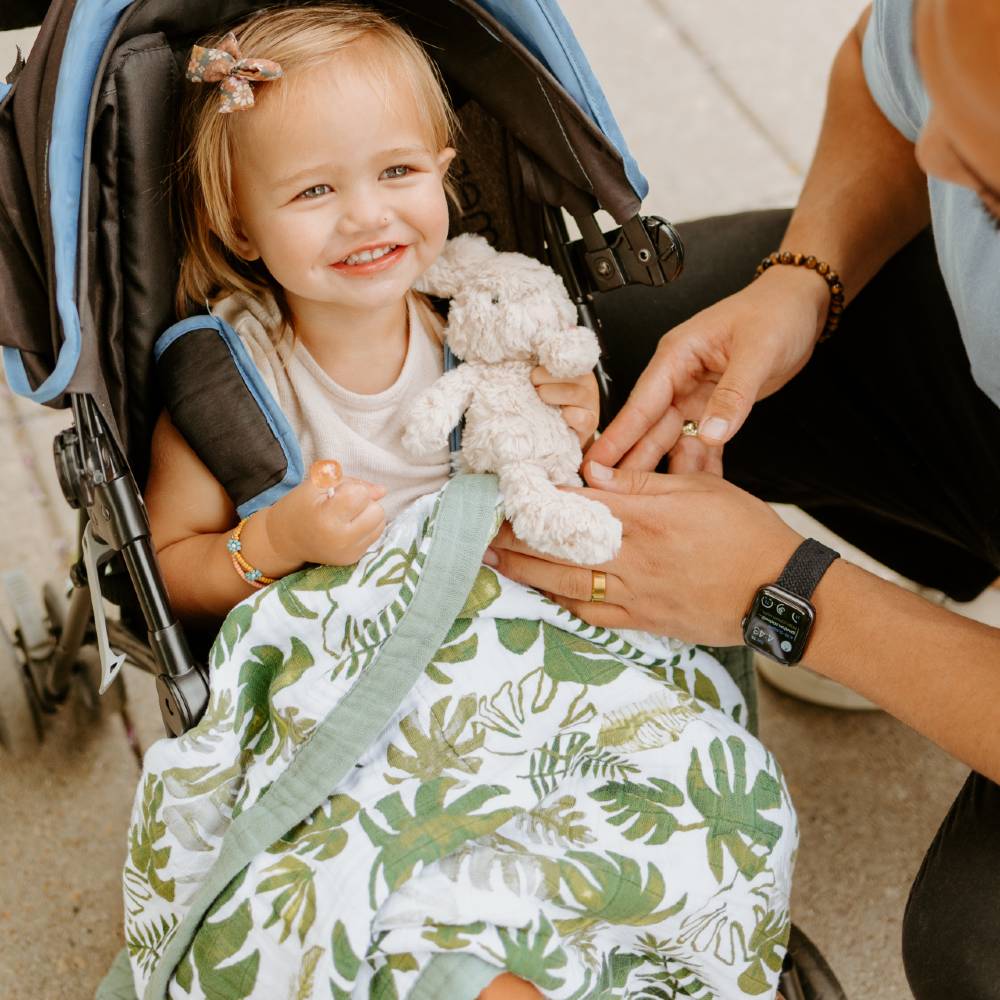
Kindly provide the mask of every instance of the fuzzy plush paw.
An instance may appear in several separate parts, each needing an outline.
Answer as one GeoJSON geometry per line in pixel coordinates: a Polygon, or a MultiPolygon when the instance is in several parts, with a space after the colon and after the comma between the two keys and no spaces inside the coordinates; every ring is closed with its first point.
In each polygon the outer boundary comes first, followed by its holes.
{"type": "Polygon", "coordinates": [[[407,417],[406,426],[402,439],[403,446],[410,454],[416,457],[431,454],[447,444],[452,425],[444,408],[433,399],[425,396],[417,398],[407,417]]]}
{"type": "Polygon", "coordinates": [[[576,494],[557,492],[532,506],[521,508],[512,518],[512,526],[516,535],[536,550],[556,558],[584,565],[601,564],[614,558],[620,548],[622,533],[622,525],[604,504],[576,494]]]}
{"type": "Polygon", "coordinates": [[[575,327],[554,334],[541,345],[538,353],[540,362],[553,376],[571,378],[593,370],[597,364],[600,356],[600,347],[595,333],[587,327],[575,327]]]}

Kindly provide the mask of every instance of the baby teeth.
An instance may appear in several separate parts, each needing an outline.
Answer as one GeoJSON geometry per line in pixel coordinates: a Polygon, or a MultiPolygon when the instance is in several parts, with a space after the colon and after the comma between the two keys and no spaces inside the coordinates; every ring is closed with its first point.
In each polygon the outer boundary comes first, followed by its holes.
{"type": "Polygon", "coordinates": [[[349,265],[354,265],[371,262],[380,258],[395,249],[397,245],[391,245],[368,251],[362,251],[358,253],[354,253],[345,258],[343,262],[349,265]]]}

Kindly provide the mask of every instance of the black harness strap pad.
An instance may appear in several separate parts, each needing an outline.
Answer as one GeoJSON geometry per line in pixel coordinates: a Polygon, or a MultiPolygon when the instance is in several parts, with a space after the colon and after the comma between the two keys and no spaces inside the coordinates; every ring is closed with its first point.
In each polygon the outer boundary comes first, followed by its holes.
{"type": "Polygon", "coordinates": [[[172,421],[202,461],[223,486],[242,516],[270,503],[284,491],[281,487],[289,472],[288,457],[276,432],[241,374],[225,341],[216,328],[192,329],[177,338],[161,353],[157,366],[159,384],[172,421]]]}

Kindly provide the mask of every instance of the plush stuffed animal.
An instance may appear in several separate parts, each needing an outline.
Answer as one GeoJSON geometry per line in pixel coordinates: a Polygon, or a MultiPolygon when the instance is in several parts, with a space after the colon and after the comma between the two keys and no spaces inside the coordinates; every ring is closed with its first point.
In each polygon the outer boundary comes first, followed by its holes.
{"type": "Polygon", "coordinates": [[[618,552],[622,526],[605,505],[555,487],[559,485],[580,485],[581,448],[575,432],[563,421],[559,408],[541,401],[529,375],[538,363],[557,377],[571,378],[592,370],[599,359],[599,345],[593,331],[576,325],[577,313],[559,277],[548,267],[525,255],[495,251],[483,238],[468,234],[451,239],[417,286],[420,291],[451,299],[445,338],[454,355],[465,362],[447,373],[414,401],[402,443],[415,456],[438,450],[465,412],[459,467],[472,472],[496,472],[507,515],[517,536],[535,549],[563,560],[587,564],[607,562],[618,552]]]}

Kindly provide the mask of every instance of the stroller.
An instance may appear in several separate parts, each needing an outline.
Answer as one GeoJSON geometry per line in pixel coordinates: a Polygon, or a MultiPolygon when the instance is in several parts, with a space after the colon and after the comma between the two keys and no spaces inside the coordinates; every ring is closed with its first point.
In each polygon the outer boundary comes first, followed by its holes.
{"type": "MultiPolygon", "coordinates": [[[[157,361],[153,345],[172,322],[178,262],[169,184],[184,58],[199,36],[266,4],[253,0],[55,0],[45,17],[29,63],[17,65],[0,88],[0,274],[0,343],[10,389],[42,405],[73,409],[73,424],[54,440],[54,458],[65,501],[79,512],[79,548],[68,605],[47,587],[43,607],[23,594],[17,602],[15,636],[0,635],[0,733],[13,751],[42,733],[41,719],[64,702],[74,673],[99,671],[101,691],[111,686],[123,661],[154,675],[166,731],[177,737],[198,722],[208,701],[205,636],[188,635],[175,618],[158,569],[142,500],[153,426],[163,405],[243,514],[291,489],[303,475],[206,317],[189,321],[189,333],[157,361]],[[228,425],[263,443],[253,451],[229,448],[228,425]],[[212,382],[195,398],[178,390],[194,373],[212,382]],[[105,621],[101,595],[120,608],[119,618],[105,621]]],[[[585,325],[598,328],[595,298],[629,286],[662,286],[681,274],[684,247],[667,221],[639,214],[647,186],[571,31],[552,0],[376,0],[373,4],[406,26],[436,59],[458,114],[466,147],[452,170],[461,205],[452,218],[451,234],[478,232],[500,250],[516,250],[542,259],[560,273],[585,325]],[[594,217],[600,208],[620,227],[605,234],[594,217]],[[574,219],[580,239],[570,238],[564,212],[574,219]]],[[[715,651],[743,689],[755,722],[753,671],[746,649],[715,651]]],[[[782,986],[787,999],[816,995],[789,971],[782,986]]],[[[794,927],[792,948],[834,982],[794,927]]]]}

